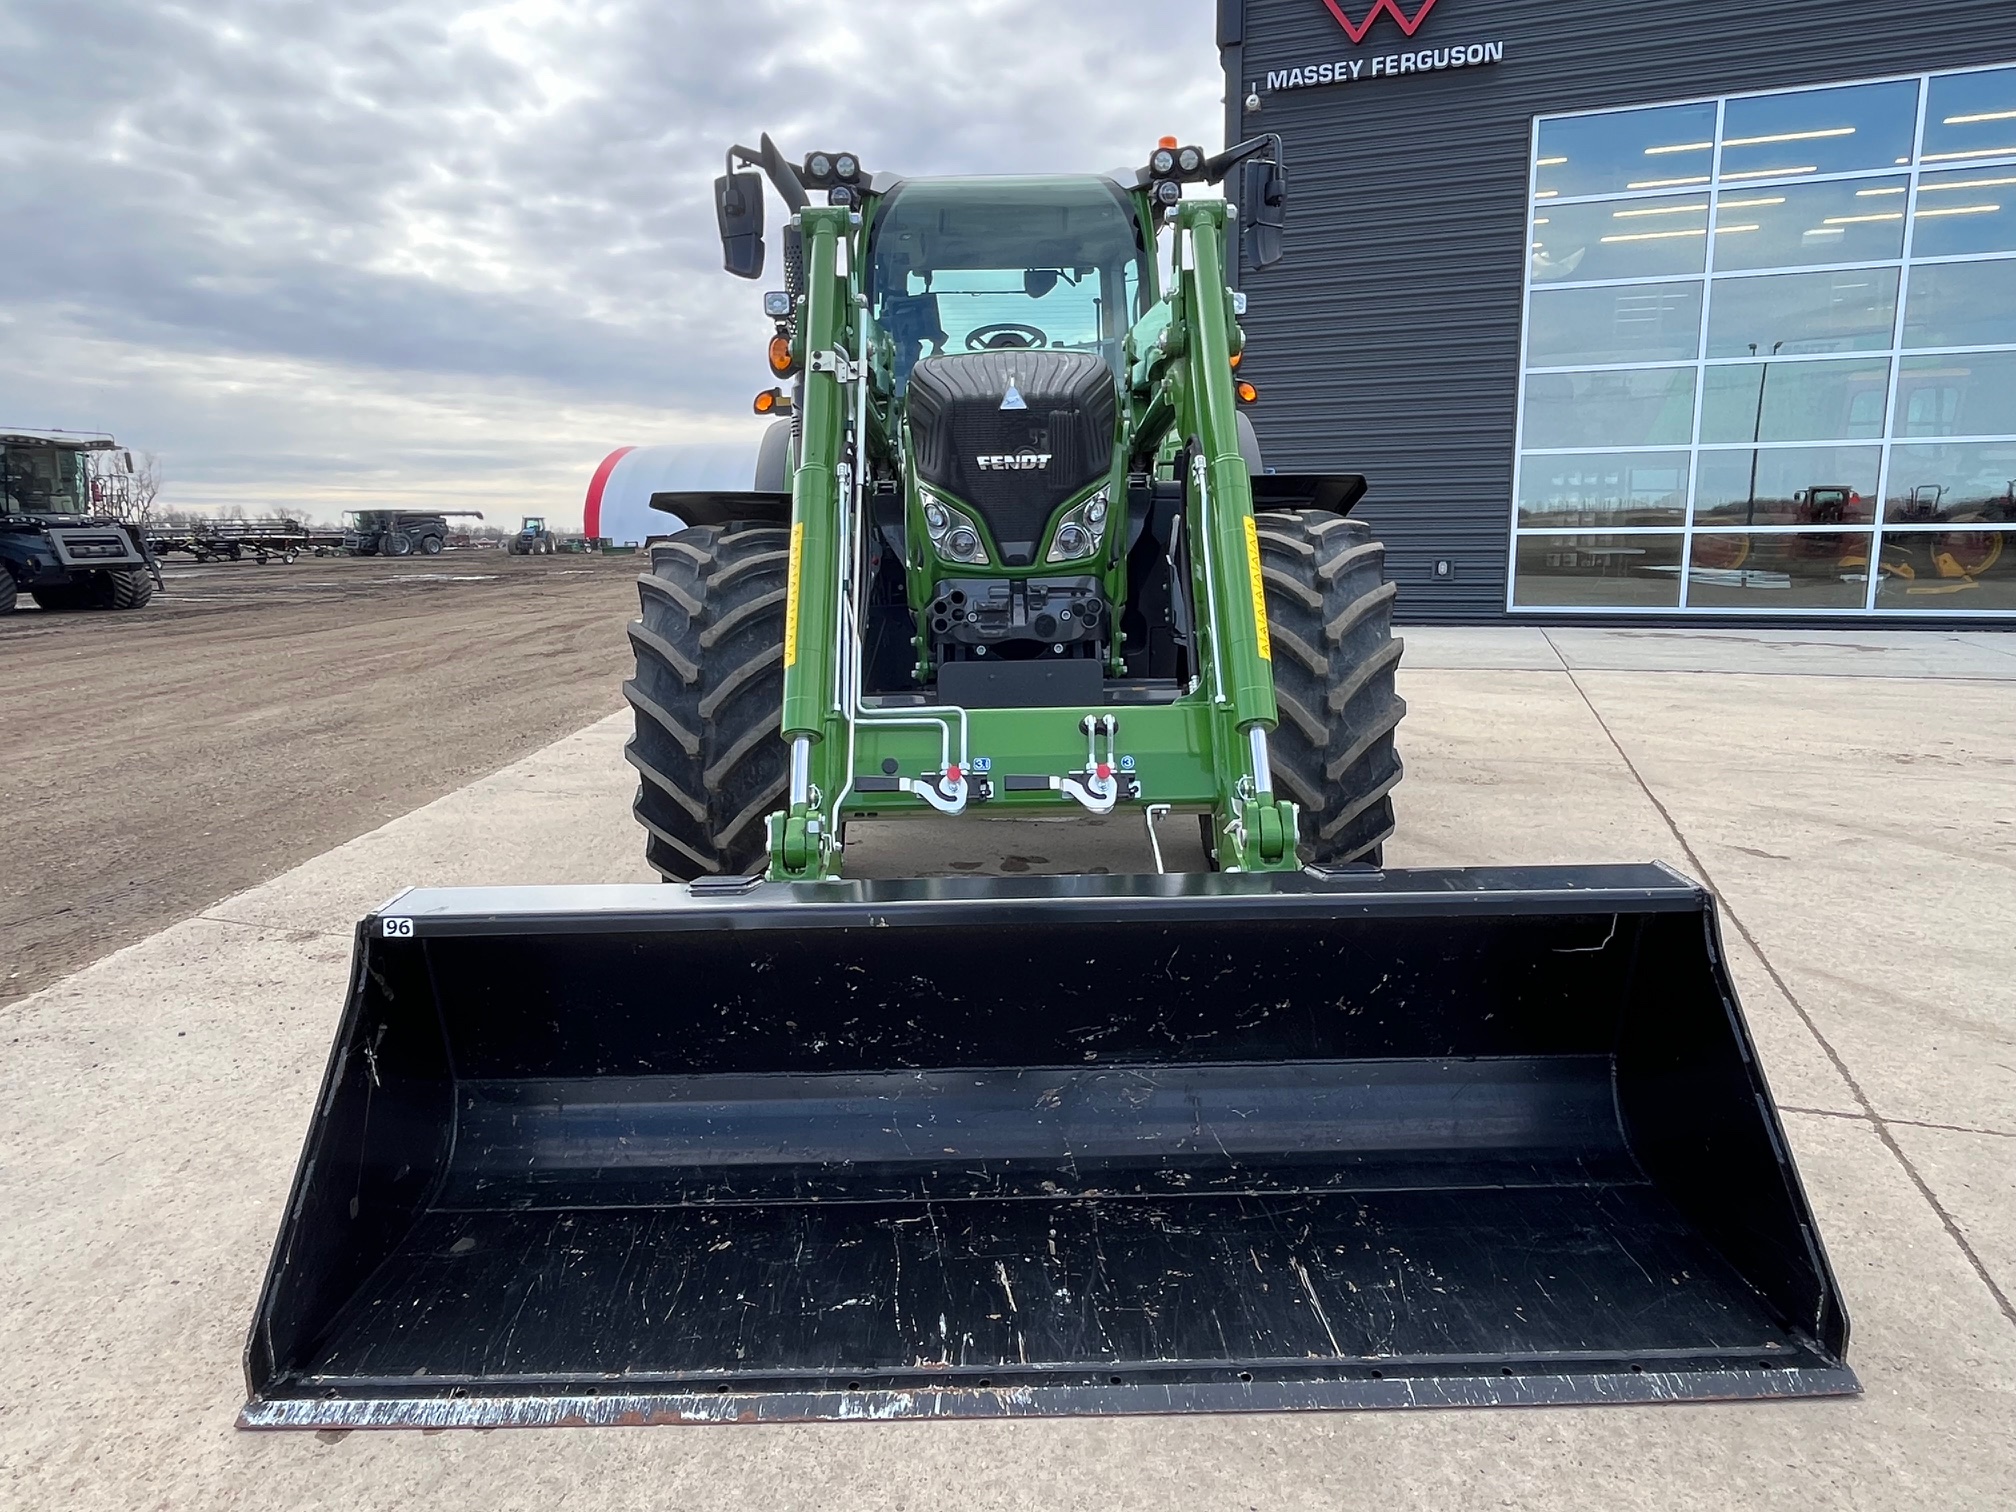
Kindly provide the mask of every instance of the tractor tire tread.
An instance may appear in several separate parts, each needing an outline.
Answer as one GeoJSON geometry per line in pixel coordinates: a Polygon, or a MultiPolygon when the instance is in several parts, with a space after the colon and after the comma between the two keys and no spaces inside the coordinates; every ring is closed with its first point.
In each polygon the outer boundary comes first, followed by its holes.
{"type": "Polygon", "coordinates": [[[786,590],[782,585],[767,594],[744,601],[708,626],[701,636],[700,643],[703,648],[711,650],[715,645],[734,634],[750,621],[772,612],[784,602],[786,590]]]}
{"type": "Polygon", "coordinates": [[[1281,717],[1269,745],[1277,788],[1303,808],[1300,856],[1308,864],[1332,866],[1381,860],[1383,844],[1394,830],[1393,792],[1404,772],[1394,738],[1406,708],[1395,688],[1395,672],[1404,648],[1390,630],[1397,589],[1384,580],[1384,551],[1365,524],[1319,510],[1269,512],[1258,530],[1274,658],[1276,701],[1281,717]]]}
{"type": "Polygon", "coordinates": [[[151,602],[154,592],[154,584],[149,573],[142,568],[113,570],[107,573],[107,582],[104,594],[105,608],[121,611],[145,607],[151,602]]]}
{"type": "Polygon", "coordinates": [[[633,707],[649,715],[680,747],[688,756],[698,755],[701,743],[700,737],[680,719],[646,694],[633,679],[625,683],[623,689],[626,698],[633,707]]]}
{"type": "Polygon", "coordinates": [[[657,574],[654,569],[654,573],[638,575],[638,584],[641,593],[664,598],[676,604],[690,617],[697,616],[702,613],[702,601],[700,597],[689,592],[679,584],[657,574]]]}
{"type": "Polygon", "coordinates": [[[1263,564],[1262,578],[1265,586],[1297,600],[1305,611],[1318,611],[1325,602],[1323,593],[1304,580],[1292,565],[1285,570],[1281,567],[1264,565],[1268,547],[1280,548],[1272,538],[1262,538],[1263,564]]]}
{"type": "Polygon", "coordinates": [[[646,832],[646,859],[667,881],[760,873],[767,860],[766,816],[784,805],[789,753],[779,735],[789,535],[783,529],[709,526],[685,530],[652,550],[652,572],[639,582],[640,618],[629,626],[637,673],[624,689],[636,722],[625,757],[641,776],[633,810],[646,832]]]}
{"type": "Polygon", "coordinates": [[[690,685],[699,680],[701,670],[698,661],[688,656],[674,643],[650,629],[647,625],[640,621],[631,623],[628,630],[634,649],[641,651],[647,647],[673,669],[683,683],[690,685]]]}

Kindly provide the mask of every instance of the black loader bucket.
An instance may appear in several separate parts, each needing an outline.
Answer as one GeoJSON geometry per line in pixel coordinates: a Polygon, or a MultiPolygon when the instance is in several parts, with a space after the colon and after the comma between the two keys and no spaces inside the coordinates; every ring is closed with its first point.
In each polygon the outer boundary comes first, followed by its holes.
{"type": "Polygon", "coordinates": [[[1705,893],[1658,866],[1534,870],[878,883],[411,892],[361,925],[351,994],[248,1344],[248,1427],[495,1426],[1746,1399],[1855,1393],[1843,1308],[1738,1009],[1705,893]]]}

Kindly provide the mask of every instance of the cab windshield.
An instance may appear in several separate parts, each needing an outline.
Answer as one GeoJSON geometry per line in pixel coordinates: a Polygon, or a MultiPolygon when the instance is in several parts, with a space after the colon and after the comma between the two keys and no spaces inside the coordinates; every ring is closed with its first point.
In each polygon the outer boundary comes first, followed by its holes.
{"type": "Polygon", "coordinates": [[[1119,373],[1125,335],[1143,310],[1147,250],[1130,201],[1117,186],[1099,178],[916,180],[903,184],[883,202],[876,219],[870,246],[870,298],[876,321],[895,347],[898,390],[922,357],[994,349],[1059,349],[1098,353],[1119,373]]]}
{"type": "Polygon", "coordinates": [[[0,514],[84,515],[89,494],[89,477],[81,452],[67,447],[9,444],[0,445],[0,514]]]}

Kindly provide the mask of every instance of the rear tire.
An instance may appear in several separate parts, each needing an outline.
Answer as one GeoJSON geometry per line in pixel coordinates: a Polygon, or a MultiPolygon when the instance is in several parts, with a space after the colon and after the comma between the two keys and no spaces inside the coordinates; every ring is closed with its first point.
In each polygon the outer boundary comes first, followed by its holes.
{"type": "Polygon", "coordinates": [[[428,555],[439,555],[443,549],[443,541],[441,537],[431,534],[422,537],[418,545],[422,553],[428,555]]]}
{"type": "Polygon", "coordinates": [[[652,551],[652,572],[639,578],[642,616],[628,628],[636,659],[636,677],[623,688],[635,714],[635,732],[624,754],[642,778],[633,810],[647,832],[646,859],[669,882],[714,875],[752,875],[765,870],[769,850],[765,818],[785,805],[789,753],[780,737],[789,532],[778,527],[742,524],[688,529],[652,551]]]}
{"type": "Polygon", "coordinates": [[[1381,864],[1383,844],[1395,826],[1391,794],[1404,772],[1393,738],[1406,709],[1394,686],[1403,644],[1391,634],[1391,614],[1398,587],[1384,581],[1384,549],[1366,525],[1334,514],[1312,511],[1266,512],[1257,517],[1280,722],[1269,743],[1278,794],[1302,806],[1300,858],[1312,865],[1381,864]]]}

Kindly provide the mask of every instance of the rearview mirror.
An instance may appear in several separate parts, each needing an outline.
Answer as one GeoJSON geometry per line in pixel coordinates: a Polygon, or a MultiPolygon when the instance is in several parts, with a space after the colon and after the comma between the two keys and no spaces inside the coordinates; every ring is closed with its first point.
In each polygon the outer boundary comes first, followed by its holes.
{"type": "Polygon", "coordinates": [[[1056,289],[1061,276],[1059,270],[1043,270],[1031,269],[1025,271],[1024,278],[1025,293],[1030,299],[1039,300],[1044,298],[1056,289]]]}
{"type": "Polygon", "coordinates": [[[1253,268],[1263,269],[1278,263],[1283,255],[1283,237],[1286,219],[1287,187],[1285,168],[1277,161],[1251,161],[1243,166],[1242,219],[1247,260],[1253,268]]]}
{"type": "Polygon", "coordinates": [[[735,276],[754,280],[762,275],[765,260],[762,176],[753,171],[723,175],[715,180],[717,215],[723,249],[724,269],[735,276]]]}

